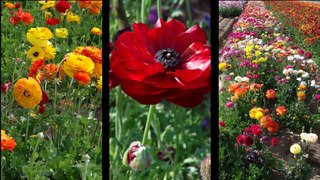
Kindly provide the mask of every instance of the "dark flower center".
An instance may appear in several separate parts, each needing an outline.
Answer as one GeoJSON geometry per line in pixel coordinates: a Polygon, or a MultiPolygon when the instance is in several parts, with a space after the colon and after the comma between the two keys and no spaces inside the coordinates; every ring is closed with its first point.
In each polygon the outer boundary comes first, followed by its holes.
{"type": "Polygon", "coordinates": [[[26,90],[24,90],[23,95],[27,97],[31,96],[30,95],[30,93],[26,90]]]}
{"type": "Polygon", "coordinates": [[[155,60],[160,63],[167,69],[173,68],[174,67],[178,65],[180,61],[180,57],[179,53],[174,50],[175,49],[169,48],[165,48],[167,49],[163,49],[157,52],[155,56],[155,60]]]}
{"type": "Polygon", "coordinates": [[[33,55],[36,57],[39,55],[38,52],[34,52],[33,55]]]}

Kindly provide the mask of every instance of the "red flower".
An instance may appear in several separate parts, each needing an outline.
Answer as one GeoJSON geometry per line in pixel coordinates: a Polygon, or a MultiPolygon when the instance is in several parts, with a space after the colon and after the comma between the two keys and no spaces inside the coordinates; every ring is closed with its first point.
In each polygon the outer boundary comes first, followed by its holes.
{"type": "Polygon", "coordinates": [[[223,127],[227,126],[225,124],[225,122],[221,121],[220,122],[219,120],[219,125],[223,127]]]}
{"type": "Polygon", "coordinates": [[[17,9],[21,7],[21,3],[17,2],[16,4],[15,2],[15,8],[17,8],[17,9]]]}
{"type": "Polygon", "coordinates": [[[12,16],[14,17],[10,17],[9,22],[14,25],[17,25],[20,21],[20,17],[16,16],[12,16]]]}
{"type": "Polygon", "coordinates": [[[283,106],[279,106],[276,108],[276,112],[278,116],[284,116],[286,113],[286,108],[283,106]]]}
{"type": "Polygon", "coordinates": [[[110,66],[115,76],[119,79],[122,90],[127,94],[142,104],[156,104],[164,100],[177,104],[184,107],[194,107],[201,103],[204,95],[210,92],[210,48],[205,45],[206,41],[205,33],[196,25],[187,30],[181,22],[173,19],[168,22],[159,19],[155,25],[155,29],[150,29],[147,25],[140,23],[133,24],[133,28],[134,32],[126,32],[120,36],[114,45],[115,50],[112,51],[110,62],[110,66]]]}
{"type": "Polygon", "coordinates": [[[78,82],[79,84],[84,86],[88,84],[90,81],[91,80],[90,75],[84,72],[77,72],[73,75],[76,80],[78,80],[78,82]]]}
{"type": "Polygon", "coordinates": [[[119,79],[117,79],[112,71],[109,71],[109,89],[115,88],[116,87],[120,84],[119,79]]]}
{"type": "Polygon", "coordinates": [[[7,81],[4,82],[1,86],[1,90],[5,95],[7,90],[8,91],[12,86],[12,83],[11,82],[7,80],[7,81]]]}
{"type": "Polygon", "coordinates": [[[309,52],[308,51],[305,55],[306,58],[312,58],[312,54],[309,52]]]}
{"type": "Polygon", "coordinates": [[[71,8],[70,3],[67,1],[63,0],[59,0],[56,4],[56,10],[61,13],[64,13],[71,8]]]}
{"type": "Polygon", "coordinates": [[[259,125],[255,124],[252,124],[250,127],[252,131],[252,133],[256,136],[260,136],[262,133],[262,129],[259,125]]]}
{"type": "Polygon", "coordinates": [[[243,134],[242,134],[238,136],[237,139],[238,143],[245,146],[251,146],[253,143],[253,137],[251,136],[247,136],[243,134]]]}
{"type": "Polygon", "coordinates": [[[42,59],[43,60],[38,60],[33,62],[31,66],[30,65],[29,70],[28,77],[32,77],[35,78],[39,70],[43,70],[42,69],[44,66],[44,60],[42,59]]]}
{"type": "Polygon", "coordinates": [[[57,18],[49,18],[46,20],[46,24],[49,25],[53,26],[60,23],[60,20],[57,18]]]}
{"type": "Polygon", "coordinates": [[[274,138],[272,138],[271,141],[272,146],[277,146],[279,142],[278,139],[274,138]]]}
{"type": "Polygon", "coordinates": [[[33,23],[34,19],[32,15],[33,14],[31,14],[27,12],[21,12],[23,13],[19,14],[19,16],[23,24],[28,25],[33,23]]]}
{"type": "Polygon", "coordinates": [[[274,89],[271,89],[267,90],[266,94],[266,98],[270,99],[274,99],[276,96],[276,91],[272,90],[274,89]]]}

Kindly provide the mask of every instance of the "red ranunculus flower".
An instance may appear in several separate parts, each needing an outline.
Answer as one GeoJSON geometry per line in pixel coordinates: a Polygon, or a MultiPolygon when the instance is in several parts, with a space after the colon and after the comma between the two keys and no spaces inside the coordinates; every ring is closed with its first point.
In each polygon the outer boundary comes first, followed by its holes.
{"type": "Polygon", "coordinates": [[[122,90],[127,94],[142,104],[156,104],[165,100],[184,107],[194,107],[201,103],[204,95],[210,92],[210,48],[205,45],[206,41],[205,33],[196,25],[187,30],[181,22],[173,19],[168,22],[159,19],[155,25],[154,29],[150,29],[146,24],[138,23],[133,24],[133,32],[126,32],[120,36],[114,45],[110,61],[110,67],[114,74],[119,80],[122,90]]]}
{"type": "Polygon", "coordinates": [[[271,141],[272,146],[277,146],[279,142],[278,139],[274,138],[272,138],[271,141]]]}
{"type": "Polygon", "coordinates": [[[68,1],[64,0],[58,0],[58,2],[56,4],[56,10],[61,13],[64,13],[71,8],[70,3],[68,1]]]}
{"type": "Polygon", "coordinates": [[[260,136],[262,133],[262,128],[257,124],[253,124],[249,127],[252,129],[252,133],[256,136],[260,136]]]}
{"type": "Polygon", "coordinates": [[[60,23],[60,20],[57,18],[49,18],[46,20],[46,24],[49,25],[53,26],[60,23]]]}
{"type": "Polygon", "coordinates": [[[274,89],[271,89],[267,90],[266,94],[266,98],[271,99],[277,98],[276,97],[276,91],[272,90],[274,89]]]}

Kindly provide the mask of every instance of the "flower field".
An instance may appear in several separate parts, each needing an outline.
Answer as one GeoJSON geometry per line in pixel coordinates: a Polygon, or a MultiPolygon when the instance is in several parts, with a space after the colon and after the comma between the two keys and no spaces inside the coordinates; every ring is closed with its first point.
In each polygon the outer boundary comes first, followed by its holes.
{"type": "MultiPolygon", "coordinates": [[[[225,46],[220,52],[220,61],[219,65],[220,75],[219,120],[220,129],[219,142],[219,179],[265,179],[269,177],[273,178],[277,174],[276,178],[301,179],[311,179],[316,171],[307,163],[309,155],[309,149],[313,144],[318,142],[318,137],[313,130],[320,125],[319,107],[320,97],[317,63],[313,59],[318,58],[315,52],[309,52],[296,45],[288,34],[283,24],[268,10],[263,2],[252,1],[245,5],[244,9],[236,22],[225,46]],[[282,135],[288,130],[300,136],[299,140],[286,147],[288,136],[282,135]],[[285,148],[286,159],[281,158],[275,151],[285,148]]],[[[292,8],[281,1],[283,7],[292,8]]],[[[266,4],[274,4],[279,3],[270,1],[266,4]]],[[[314,9],[306,11],[312,13],[314,9]]]]}
{"type": "Polygon", "coordinates": [[[1,178],[8,179],[102,179],[102,119],[101,112],[102,94],[102,41],[101,37],[102,17],[101,13],[102,1],[27,1],[21,2],[1,1],[1,119],[1,178]]]}
{"type": "Polygon", "coordinates": [[[243,9],[243,7],[246,2],[247,1],[219,1],[219,14],[220,14],[224,17],[236,17],[240,15],[243,9]]]}
{"type": "MultiPolygon", "coordinates": [[[[109,4],[112,8],[109,20],[110,30],[110,61],[109,78],[110,98],[109,103],[110,131],[109,150],[110,164],[110,179],[201,179],[210,179],[210,122],[210,71],[211,59],[210,38],[210,30],[208,21],[210,10],[200,15],[194,13],[201,5],[193,5],[188,1],[174,3],[167,1],[157,1],[158,4],[153,4],[149,1],[145,3],[138,1],[119,1],[109,4]]],[[[208,7],[208,1],[203,6],[208,7]]]]}

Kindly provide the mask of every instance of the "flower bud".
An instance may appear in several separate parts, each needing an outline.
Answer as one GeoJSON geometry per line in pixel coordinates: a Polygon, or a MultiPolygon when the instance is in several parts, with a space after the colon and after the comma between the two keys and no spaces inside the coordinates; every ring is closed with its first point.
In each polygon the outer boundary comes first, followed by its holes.
{"type": "Polygon", "coordinates": [[[201,161],[200,168],[200,172],[203,180],[207,180],[211,179],[211,158],[210,156],[201,161]]]}
{"type": "Polygon", "coordinates": [[[44,137],[44,136],[43,132],[39,132],[37,135],[37,136],[39,139],[43,139],[44,137]]]}
{"type": "Polygon", "coordinates": [[[151,162],[151,157],[145,146],[142,146],[140,142],[138,141],[134,141],[136,142],[132,142],[129,147],[125,153],[123,157],[123,164],[126,166],[130,166],[133,170],[138,171],[144,170],[146,168],[150,166],[151,162]]]}

